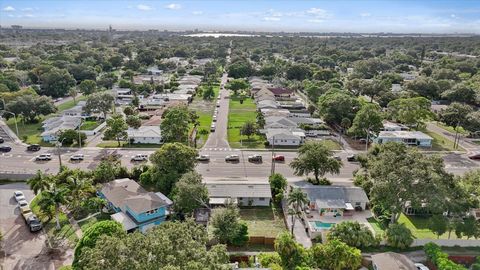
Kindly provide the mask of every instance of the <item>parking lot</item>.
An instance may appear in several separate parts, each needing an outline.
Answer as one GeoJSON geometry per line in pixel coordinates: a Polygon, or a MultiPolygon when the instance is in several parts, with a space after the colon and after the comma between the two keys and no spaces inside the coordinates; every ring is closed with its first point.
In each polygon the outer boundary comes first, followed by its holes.
{"type": "Polygon", "coordinates": [[[3,236],[3,249],[5,253],[2,263],[4,270],[17,269],[56,269],[55,264],[61,264],[61,262],[51,260],[50,256],[47,255],[47,251],[45,245],[46,238],[43,232],[31,233],[27,227],[19,211],[16,200],[13,196],[13,191],[18,190],[23,191],[28,202],[35,196],[25,183],[13,183],[11,184],[0,185],[0,226],[3,236]]]}

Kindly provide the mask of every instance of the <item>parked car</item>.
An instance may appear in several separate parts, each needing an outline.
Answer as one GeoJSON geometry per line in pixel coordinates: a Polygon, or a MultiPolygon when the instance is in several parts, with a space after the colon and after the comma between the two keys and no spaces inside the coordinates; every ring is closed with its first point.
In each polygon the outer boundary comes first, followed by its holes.
{"type": "Polygon", "coordinates": [[[469,155],[468,156],[469,159],[476,160],[480,160],[480,152],[478,153],[473,153],[469,155]]]}
{"type": "Polygon", "coordinates": [[[417,269],[420,270],[429,270],[429,269],[428,267],[421,263],[416,263],[414,264],[417,269]]]}
{"type": "Polygon", "coordinates": [[[2,137],[0,137],[0,143],[4,143],[4,138],[2,137]]]}
{"type": "Polygon", "coordinates": [[[11,147],[7,146],[0,146],[0,152],[9,152],[13,149],[11,147]]]}
{"type": "Polygon", "coordinates": [[[248,156],[248,161],[251,162],[262,162],[262,156],[257,154],[253,154],[255,155],[248,156]]]}
{"type": "Polygon", "coordinates": [[[341,161],[342,160],[340,156],[335,155],[333,158],[339,161],[341,161]]]}
{"type": "Polygon", "coordinates": [[[33,213],[29,207],[28,206],[26,207],[21,208],[21,213],[26,223],[29,227],[30,231],[33,232],[38,231],[42,229],[42,225],[41,223],[35,214],[33,214],[33,213]]]}
{"type": "Polygon", "coordinates": [[[26,200],[26,199],[23,192],[21,191],[14,191],[14,196],[17,202],[24,200],[26,200]]]}
{"type": "Polygon", "coordinates": [[[131,158],[131,161],[134,162],[148,161],[148,155],[146,154],[137,154],[131,158]]]}
{"type": "Polygon", "coordinates": [[[18,206],[21,208],[28,206],[28,202],[24,199],[19,201],[18,202],[18,206]]]}
{"type": "Polygon", "coordinates": [[[27,146],[27,151],[39,151],[41,149],[40,145],[36,144],[32,144],[32,145],[27,146]]]}
{"type": "Polygon", "coordinates": [[[225,161],[228,162],[230,161],[233,162],[239,161],[240,159],[238,155],[229,155],[225,157],[225,161]]]}
{"type": "Polygon", "coordinates": [[[285,161],[285,156],[281,155],[274,155],[272,158],[273,161],[285,161]]]}
{"type": "Polygon", "coordinates": [[[210,130],[211,132],[215,132],[216,127],[215,123],[212,123],[210,130]]]}
{"type": "Polygon", "coordinates": [[[36,162],[37,161],[48,161],[52,159],[51,154],[41,154],[35,157],[36,162]]]}
{"type": "Polygon", "coordinates": [[[217,116],[215,115],[212,117],[212,121],[215,122],[217,121],[217,116]]]}
{"type": "Polygon", "coordinates": [[[219,100],[216,104],[216,107],[220,107],[220,103],[219,100]]]}
{"type": "Polygon", "coordinates": [[[71,156],[70,159],[72,161],[79,161],[84,160],[84,155],[82,154],[75,154],[71,156]]]}
{"type": "Polygon", "coordinates": [[[199,161],[209,161],[210,159],[209,155],[200,155],[196,157],[196,160],[199,161]]]}
{"type": "Polygon", "coordinates": [[[354,154],[347,156],[347,161],[352,162],[358,161],[357,160],[357,159],[356,155],[352,155],[354,154]]]}

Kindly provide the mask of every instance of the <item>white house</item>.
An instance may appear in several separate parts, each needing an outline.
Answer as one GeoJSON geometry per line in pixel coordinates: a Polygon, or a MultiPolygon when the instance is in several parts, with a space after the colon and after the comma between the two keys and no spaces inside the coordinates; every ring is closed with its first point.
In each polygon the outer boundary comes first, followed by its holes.
{"type": "Polygon", "coordinates": [[[409,129],[409,128],[401,124],[396,123],[388,121],[384,121],[383,124],[383,128],[380,130],[385,131],[405,131],[409,129]]]}
{"type": "Polygon", "coordinates": [[[432,147],[433,138],[420,131],[381,131],[378,136],[374,140],[374,142],[380,144],[390,142],[399,142],[404,143],[411,146],[432,147]]]}
{"type": "Polygon", "coordinates": [[[214,182],[206,183],[209,195],[209,205],[223,205],[226,201],[230,201],[237,203],[241,206],[269,206],[272,196],[269,183],[261,182],[263,183],[246,181],[242,182],[237,181],[233,182],[214,182]]]}
{"type": "Polygon", "coordinates": [[[82,117],[89,116],[85,113],[84,113],[83,109],[86,104],[86,101],[79,101],[75,106],[69,109],[64,110],[62,113],[62,115],[67,116],[78,117],[82,117]]]}
{"type": "Polygon", "coordinates": [[[161,131],[159,126],[142,126],[138,129],[127,129],[128,139],[134,143],[151,144],[161,144],[162,140],[161,131]]]}
{"type": "Polygon", "coordinates": [[[83,117],[77,116],[67,116],[63,115],[63,116],[49,118],[42,123],[42,127],[45,131],[41,133],[42,140],[46,142],[52,142],[57,141],[59,132],[70,129],[76,130],[80,125],[83,117]]]}
{"type": "Polygon", "coordinates": [[[289,129],[275,128],[267,129],[266,136],[267,140],[270,145],[281,146],[297,146],[302,145],[304,141],[306,136],[303,130],[299,129],[289,129]]]}

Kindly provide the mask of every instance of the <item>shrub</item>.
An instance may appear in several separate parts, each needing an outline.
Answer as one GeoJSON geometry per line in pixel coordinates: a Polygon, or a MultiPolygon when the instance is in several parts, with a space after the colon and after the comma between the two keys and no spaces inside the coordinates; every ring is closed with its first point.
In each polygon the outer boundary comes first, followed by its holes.
{"type": "Polygon", "coordinates": [[[386,231],[386,240],[389,245],[396,248],[403,249],[407,248],[408,247],[413,243],[414,239],[414,237],[409,229],[403,224],[390,224],[387,230],[386,231]]]}
{"type": "Polygon", "coordinates": [[[272,265],[281,265],[281,259],[280,255],[276,252],[272,252],[274,253],[260,253],[258,256],[258,261],[261,265],[263,267],[268,268],[266,267],[271,268],[272,265]]]}
{"type": "Polygon", "coordinates": [[[436,266],[438,270],[463,270],[468,269],[448,259],[448,255],[441,250],[441,249],[437,244],[429,242],[431,243],[427,243],[424,247],[424,250],[428,259],[429,260],[436,266]]]}
{"type": "Polygon", "coordinates": [[[379,243],[377,239],[374,236],[371,230],[364,225],[356,221],[347,221],[336,224],[331,230],[328,236],[328,240],[337,239],[345,243],[350,246],[357,247],[364,247],[377,246],[379,243]]]}

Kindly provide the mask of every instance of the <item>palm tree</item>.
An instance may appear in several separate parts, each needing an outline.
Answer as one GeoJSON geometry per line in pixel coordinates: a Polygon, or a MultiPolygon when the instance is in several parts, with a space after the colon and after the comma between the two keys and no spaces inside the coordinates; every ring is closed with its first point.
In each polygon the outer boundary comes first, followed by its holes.
{"type": "Polygon", "coordinates": [[[75,171],[74,174],[68,177],[66,182],[68,193],[67,195],[69,203],[69,207],[72,211],[79,210],[80,206],[82,202],[88,199],[96,191],[90,180],[82,171],[75,171]]]}
{"type": "Polygon", "coordinates": [[[60,208],[62,204],[66,203],[67,194],[68,190],[62,186],[58,187],[54,184],[50,189],[42,191],[40,200],[38,202],[38,206],[40,207],[41,211],[46,213],[50,212],[53,207],[55,211],[56,225],[57,230],[61,229],[59,220],[60,208]]]}
{"type": "Polygon", "coordinates": [[[304,205],[308,203],[308,199],[305,193],[299,188],[293,188],[288,195],[287,200],[288,206],[290,206],[289,213],[292,217],[292,223],[291,234],[293,235],[294,228],[295,224],[295,219],[300,217],[302,208],[303,206],[304,205]]]}
{"type": "Polygon", "coordinates": [[[35,176],[29,179],[28,179],[27,183],[34,192],[34,194],[36,194],[40,191],[48,190],[54,182],[51,176],[43,174],[40,170],[38,170],[35,176]]]}

